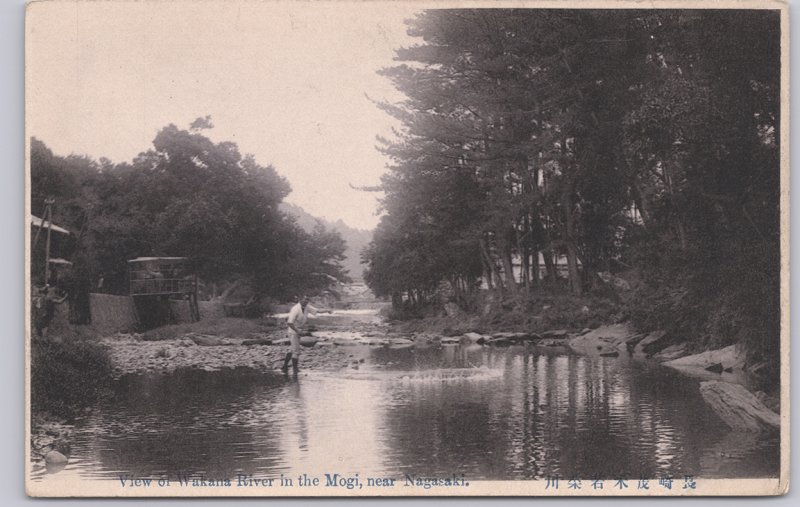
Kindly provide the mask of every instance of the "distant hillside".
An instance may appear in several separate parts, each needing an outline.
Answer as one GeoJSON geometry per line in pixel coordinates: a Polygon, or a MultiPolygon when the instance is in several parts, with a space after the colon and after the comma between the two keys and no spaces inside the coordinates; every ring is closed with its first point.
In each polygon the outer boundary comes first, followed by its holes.
{"type": "Polygon", "coordinates": [[[372,239],[373,231],[352,228],[340,220],[333,222],[315,217],[306,212],[303,208],[289,203],[284,202],[280,204],[280,209],[286,213],[295,217],[299,225],[308,232],[312,231],[317,222],[321,222],[326,228],[336,230],[346,242],[348,247],[345,253],[346,258],[343,262],[344,267],[349,271],[349,275],[355,281],[363,281],[363,270],[364,266],[360,263],[360,254],[363,248],[367,246],[372,239]]]}

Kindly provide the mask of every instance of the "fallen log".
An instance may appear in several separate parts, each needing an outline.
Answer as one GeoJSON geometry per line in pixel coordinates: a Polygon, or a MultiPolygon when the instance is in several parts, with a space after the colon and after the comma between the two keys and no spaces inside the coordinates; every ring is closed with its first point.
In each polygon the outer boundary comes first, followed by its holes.
{"type": "Polygon", "coordinates": [[[704,399],[730,428],[737,431],[745,431],[756,432],[780,428],[780,416],[766,407],[758,398],[741,385],[720,381],[707,381],[700,384],[700,391],[704,399]]]}

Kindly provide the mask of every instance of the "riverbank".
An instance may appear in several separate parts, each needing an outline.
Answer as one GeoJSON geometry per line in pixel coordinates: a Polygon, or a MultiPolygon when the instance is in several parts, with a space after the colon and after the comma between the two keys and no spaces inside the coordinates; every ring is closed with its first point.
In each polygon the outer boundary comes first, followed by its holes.
{"type": "MultiPolygon", "coordinates": [[[[409,349],[419,354],[428,350],[464,346],[464,350],[510,348],[514,350],[552,347],[554,352],[590,356],[602,361],[627,358],[658,363],[714,384],[702,389],[704,398],[724,419],[746,427],[753,424],[753,417],[740,418],[737,414],[750,413],[759,421],[773,422],[780,410],[778,398],[771,394],[728,389],[724,384],[747,385],[743,355],[733,347],[690,356],[686,344],[672,343],[662,332],[638,333],[627,322],[582,329],[553,329],[533,331],[518,327],[513,331],[489,330],[467,320],[444,317],[386,324],[376,317],[376,312],[342,311],[315,320],[313,336],[304,337],[300,364],[302,377],[309,371],[350,371],[362,368],[374,349],[409,349]]],[[[281,318],[256,319],[220,318],[188,324],[167,326],[140,334],[114,334],[97,341],[107,351],[115,378],[139,374],[168,375],[179,370],[189,369],[214,371],[244,368],[278,376],[289,343],[281,318]]],[[[52,450],[68,458],[72,426],[64,420],[41,418],[33,422],[31,443],[34,460],[43,460],[52,450]]]]}
{"type": "MultiPolygon", "coordinates": [[[[309,459],[330,455],[343,456],[342,467],[384,463],[375,456],[393,455],[405,466],[433,472],[463,466],[476,478],[530,478],[531,463],[545,472],[555,466],[578,473],[640,473],[643,462],[648,470],[675,470],[701,477],[733,477],[772,474],[777,466],[771,461],[763,462],[763,445],[774,450],[777,436],[767,433],[732,438],[700,394],[697,381],[648,360],[640,365],[621,351],[618,357],[578,354],[568,347],[577,336],[545,337],[528,333],[469,334],[447,337],[423,334],[401,339],[388,328],[360,327],[359,333],[321,325],[315,333],[321,341],[304,351],[354,354],[347,367],[331,372],[320,367],[302,369],[299,379],[262,368],[150,370],[123,376],[114,382],[113,395],[76,419],[69,440],[71,446],[66,473],[113,479],[117,471],[174,469],[176,461],[188,467],[225,475],[240,466],[262,474],[310,469],[309,459]],[[349,450],[340,443],[364,438],[388,447],[349,450]],[[607,458],[621,453],[630,467],[608,471],[607,458]],[[521,459],[521,449],[535,449],[548,448],[546,457],[536,451],[521,459]],[[429,448],[448,449],[432,461],[429,448]],[[309,451],[305,457],[294,452],[303,443],[309,451]],[[551,432],[552,427],[575,428],[569,432],[551,432]],[[589,438],[600,430],[608,439],[589,438]],[[665,464],[659,461],[666,453],[673,458],[665,464]],[[719,452],[732,453],[733,457],[721,458],[719,452]]],[[[223,348],[284,349],[281,345],[195,345],[186,346],[221,353],[223,348]]],[[[36,480],[50,480],[38,453],[33,464],[36,480]]],[[[142,339],[141,350],[175,340],[158,343],[142,339]]],[[[598,327],[597,337],[610,337],[598,327]]]]}
{"type": "Polygon", "coordinates": [[[780,387],[763,382],[758,373],[763,364],[748,365],[743,346],[731,345],[718,349],[698,350],[698,344],[670,336],[664,331],[640,333],[628,321],[577,330],[573,327],[543,330],[541,326],[521,325],[507,315],[488,318],[479,316],[451,315],[397,322],[392,327],[397,331],[412,334],[415,340],[426,336],[425,330],[433,329],[446,335],[441,342],[456,343],[475,343],[487,346],[510,346],[514,345],[561,346],[576,354],[609,359],[624,357],[642,361],[651,361],[678,371],[684,375],[701,380],[699,390],[704,399],[726,425],[736,431],[775,431],[779,426],[780,400],[780,387]]]}

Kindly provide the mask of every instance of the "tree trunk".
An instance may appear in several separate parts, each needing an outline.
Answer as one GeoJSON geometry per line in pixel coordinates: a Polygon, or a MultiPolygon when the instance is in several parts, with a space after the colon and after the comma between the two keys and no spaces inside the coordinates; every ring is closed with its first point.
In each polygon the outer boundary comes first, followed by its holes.
{"type": "Polygon", "coordinates": [[[574,235],[575,219],[571,199],[571,191],[572,185],[565,185],[561,198],[561,205],[565,218],[565,232],[564,236],[567,249],[567,261],[571,292],[579,297],[582,293],[581,280],[577,265],[577,257],[574,239],[574,235]]]}
{"type": "Polygon", "coordinates": [[[574,295],[578,296],[582,295],[582,290],[581,279],[577,263],[577,256],[575,247],[572,242],[567,242],[567,260],[571,291],[574,295]]]}
{"type": "Polygon", "coordinates": [[[554,254],[551,249],[545,249],[543,255],[548,281],[555,287],[557,280],[557,267],[554,263],[553,258],[554,254]]]}
{"type": "Polygon", "coordinates": [[[497,272],[497,268],[493,259],[492,258],[484,238],[482,237],[479,242],[482,253],[485,259],[486,265],[488,266],[489,272],[490,286],[493,285],[491,281],[494,280],[496,284],[501,290],[504,288],[501,278],[497,272]]]}
{"type": "Polygon", "coordinates": [[[503,241],[498,245],[500,250],[500,256],[504,273],[506,289],[511,295],[516,295],[518,291],[513,269],[510,237],[510,231],[505,231],[505,235],[500,234],[496,237],[502,237],[503,241]]]}

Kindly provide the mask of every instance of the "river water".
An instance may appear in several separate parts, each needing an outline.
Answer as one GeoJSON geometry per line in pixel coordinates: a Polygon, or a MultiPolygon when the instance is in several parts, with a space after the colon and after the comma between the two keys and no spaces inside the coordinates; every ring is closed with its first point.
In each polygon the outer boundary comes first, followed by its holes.
{"type": "MultiPolygon", "coordinates": [[[[245,368],[217,371],[181,370],[168,374],[126,375],[116,383],[114,396],[76,423],[69,466],[57,474],[116,480],[120,474],[155,478],[185,473],[221,478],[252,474],[259,478],[333,472],[387,477],[461,475],[469,479],[531,479],[552,476],[589,478],[648,477],[759,477],[776,476],[779,465],[778,435],[732,434],[703,401],[696,381],[662,366],[629,359],[578,356],[560,347],[513,347],[502,349],[461,345],[439,347],[390,349],[365,346],[351,346],[354,361],[365,360],[355,369],[304,372],[297,378],[245,368]]],[[[48,473],[38,467],[34,478],[47,481],[48,473]]]]}

